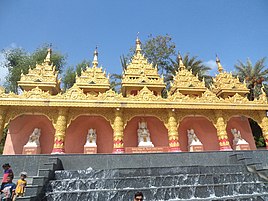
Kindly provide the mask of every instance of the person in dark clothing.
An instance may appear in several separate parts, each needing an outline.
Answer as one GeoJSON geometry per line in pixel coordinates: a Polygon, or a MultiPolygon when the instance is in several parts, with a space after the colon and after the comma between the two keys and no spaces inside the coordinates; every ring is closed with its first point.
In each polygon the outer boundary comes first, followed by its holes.
{"type": "Polygon", "coordinates": [[[136,194],[135,192],[134,201],[143,201],[143,193],[141,192],[137,192],[136,194]]]}
{"type": "Polygon", "coordinates": [[[7,163],[2,166],[4,170],[4,171],[1,187],[1,189],[2,191],[4,186],[7,182],[7,177],[11,177],[12,181],[14,177],[14,174],[9,163],[7,163]]]}
{"type": "Polygon", "coordinates": [[[4,201],[12,201],[15,193],[16,186],[12,181],[13,178],[10,176],[8,176],[7,179],[7,183],[3,186],[3,190],[0,191],[3,193],[1,200],[4,201]]]}

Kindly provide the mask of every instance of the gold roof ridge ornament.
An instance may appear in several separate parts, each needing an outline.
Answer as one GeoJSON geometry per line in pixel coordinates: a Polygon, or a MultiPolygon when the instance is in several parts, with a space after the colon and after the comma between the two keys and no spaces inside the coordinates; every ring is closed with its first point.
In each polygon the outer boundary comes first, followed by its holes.
{"type": "Polygon", "coordinates": [[[18,86],[19,86],[25,91],[29,91],[37,87],[46,92],[47,91],[52,95],[58,94],[61,90],[60,89],[60,81],[58,78],[58,71],[56,71],[56,66],[54,66],[51,60],[52,53],[52,49],[48,48],[46,57],[45,58],[43,63],[41,64],[36,63],[36,64],[35,68],[29,68],[29,72],[25,76],[22,72],[20,81],[18,81],[18,86]]]}
{"type": "Polygon", "coordinates": [[[123,70],[122,81],[122,93],[124,97],[128,97],[131,95],[137,95],[139,91],[143,89],[145,86],[155,94],[155,95],[160,96],[162,91],[165,87],[164,78],[159,76],[158,72],[157,67],[155,67],[150,63],[148,61],[141,52],[142,52],[142,44],[137,34],[136,43],[136,47],[135,52],[132,58],[130,63],[127,64],[127,68],[123,70]]]}
{"type": "Polygon", "coordinates": [[[76,85],[86,93],[95,94],[96,96],[100,93],[103,93],[110,89],[110,87],[109,76],[106,76],[106,72],[104,71],[103,71],[102,67],[98,67],[98,50],[96,45],[93,55],[92,67],[87,66],[85,70],[81,72],[81,76],[76,75],[76,85]]]}
{"type": "Polygon", "coordinates": [[[231,72],[223,72],[224,69],[223,68],[217,55],[216,56],[216,61],[218,68],[219,75],[218,73],[214,79],[213,77],[213,82],[214,82],[211,86],[212,90],[218,97],[227,98],[231,97],[237,94],[243,97],[245,97],[246,94],[249,93],[249,89],[247,87],[245,82],[243,83],[241,83],[238,77],[234,78],[231,72]]]}
{"type": "Polygon", "coordinates": [[[187,95],[195,97],[201,97],[202,95],[207,89],[205,86],[205,81],[200,81],[198,77],[198,73],[195,77],[195,75],[193,75],[192,70],[188,70],[183,63],[183,60],[179,51],[178,56],[178,71],[176,71],[176,75],[174,76],[173,77],[173,83],[171,82],[170,96],[171,95],[172,95],[177,91],[184,95],[187,95]]]}

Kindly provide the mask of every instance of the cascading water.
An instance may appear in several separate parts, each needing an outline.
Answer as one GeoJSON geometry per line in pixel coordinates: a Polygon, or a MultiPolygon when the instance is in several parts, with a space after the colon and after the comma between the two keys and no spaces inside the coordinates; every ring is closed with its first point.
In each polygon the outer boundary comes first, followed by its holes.
{"type": "Polygon", "coordinates": [[[70,171],[55,171],[55,180],[50,181],[47,187],[45,200],[52,201],[127,201],[133,201],[134,193],[141,190],[145,196],[145,200],[150,201],[159,200],[197,200],[226,200],[230,201],[235,200],[251,201],[268,200],[268,184],[260,180],[255,174],[247,172],[245,166],[241,165],[230,165],[228,166],[199,166],[159,168],[149,168],[97,170],[90,169],[86,170],[70,171]]]}

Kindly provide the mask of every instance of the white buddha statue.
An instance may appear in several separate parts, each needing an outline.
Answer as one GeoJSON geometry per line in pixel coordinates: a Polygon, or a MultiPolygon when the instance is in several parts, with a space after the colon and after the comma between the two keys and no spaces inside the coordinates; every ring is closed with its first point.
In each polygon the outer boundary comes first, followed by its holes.
{"type": "Polygon", "coordinates": [[[96,129],[91,128],[88,130],[87,139],[85,146],[91,146],[95,147],[97,146],[96,141],[97,134],[96,133],[96,129]]]}
{"type": "Polygon", "coordinates": [[[137,131],[138,135],[138,146],[141,147],[154,147],[154,146],[151,141],[150,137],[150,133],[147,127],[147,122],[143,121],[145,120],[143,118],[142,121],[138,123],[139,127],[137,131]]]}
{"type": "Polygon", "coordinates": [[[231,133],[232,133],[234,137],[233,142],[233,146],[236,147],[238,145],[244,144],[248,144],[248,142],[242,138],[240,131],[235,128],[233,128],[232,130],[231,128],[231,133]]]}
{"type": "Polygon", "coordinates": [[[187,129],[188,143],[188,147],[195,145],[202,145],[201,141],[199,140],[194,131],[194,129],[189,129],[188,131],[187,129]]]}
{"type": "Polygon", "coordinates": [[[37,128],[35,128],[30,136],[28,141],[26,145],[24,146],[27,147],[36,147],[40,146],[40,142],[39,139],[41,135],[41,129],[37,128]]]}

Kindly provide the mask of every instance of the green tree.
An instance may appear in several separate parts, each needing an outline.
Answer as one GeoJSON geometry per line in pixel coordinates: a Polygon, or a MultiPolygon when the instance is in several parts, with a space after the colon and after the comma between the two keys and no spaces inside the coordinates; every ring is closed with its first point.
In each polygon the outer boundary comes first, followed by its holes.
{"type": "MultiPolygon", "coordinates": [[[[36,63],[41,64],[44,60],[46,56],[47,52],[47,50],[50,46],[46,44],[36,49],[33,53],[29,53],[24,50],[25,49],[19,48],[14,48],[10,50],[3,50],[4,56],[5,54],[6,61],[3,65],[4,68],[5,66],[8,70],[8,74],[6,77],[6,81],[4,85],[7,91],[12,91],[10,92],[18,93],[18,88],[17,81],[19,81],[21,76],[21,73],[25,73],[24,74],[28,73],[29,68],[35,68],[36,63]]],[[[66,56],[65,56],[61,53],[57,51],[54,51],[51,57],[51,60],[56,67],[56,71],[57,70],[61,73],[64,63],[65,65],[66,56]]]]}
{"type": "Polygon", "coordinates": [[[76,74],[79,76],[81,76],[81,72],[85,70],[90,64],[90,61],[86,60],[83,60],[83,61],[78,64],[77,63],[75,70],[73,66],[68,67],[65,71],[63,75],[62,81],[63,85],[63,90],[65,91],[73,86],[75,82],[76,74]]]}
{"type": "Polygon", "coordinates": [[[4,128],[3,132],[2,137],[0,141],[0,154],[2,154],[4,149],[6,139],[8,131],[8,129],[9,125],[8,125],[4,128]]]}
{"type": "Polygon", "coordinates": [[[166,75],[168,72],[169,67],[172,63],[171,62],[171,58],[176,55],[175,54],[175,44],[172,40],[171,36],[167,35],[161,36],[163,35],[159,35],[155,37],[151,36],[150,34],[148,40],[146,40],[143,46],[143,51],[148,61],[154,65],[157,65],[158,69],[161,74],[166,75]]]}
{"type": "MultiPolygon", "coordinates": [[[[113,90],[118,92],[120,91],[120,87],[122,78],[122,74],[118,74],[114,73],[115,74],[111,74],[110,79],[110,85],[113,90]]],[[[121,57],[120,55],[120,60],[122,71],[124,71],[127,67],[127,59],[128,61],[127,56],[126,58],[123,54],[121,57]]]]}
{"type": "Polygon", "coordinates": [[[259,96],[261,92],[261,88],[264,82],[268,81],[268,71],[267,67],[265,63],[266,58],[264,57],[259,60],[253,65],[250,59],[247,59],[246,63],[243,63],[243,62],[239,60],[235,67],[237,71],[237,75],[241,81],[245,81],[250,92],[248,96],[248,100],[253,100],[259,96]]]}

